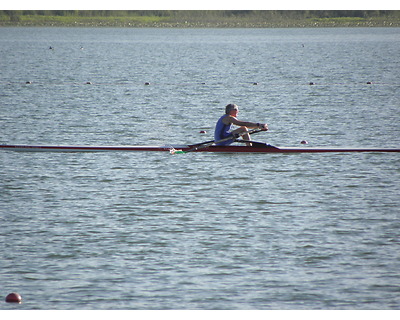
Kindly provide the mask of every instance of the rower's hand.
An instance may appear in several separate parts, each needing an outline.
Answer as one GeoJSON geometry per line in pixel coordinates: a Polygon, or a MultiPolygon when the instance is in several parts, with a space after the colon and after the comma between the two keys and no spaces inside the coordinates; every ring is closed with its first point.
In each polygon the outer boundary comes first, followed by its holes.
{"type": "Polygon", "coordinates": [[[262,131],[267,131],[268,129],[268,125],[266,124],[260,124],[259,127],[262,131]]]}

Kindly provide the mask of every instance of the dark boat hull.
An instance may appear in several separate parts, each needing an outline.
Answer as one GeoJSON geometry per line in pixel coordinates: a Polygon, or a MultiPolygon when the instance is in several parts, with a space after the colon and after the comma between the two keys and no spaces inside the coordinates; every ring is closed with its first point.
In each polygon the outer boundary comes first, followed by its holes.
{"type": "Polygon", "coordinates": [[[400,148],[350,148],[328,147],[276,147],[268,145],[248,147],[249,146],[238,146],[234,145],[226,146],[212,146],[205,148],[200,148],[196,150],[193,150],[193,146],[183,145],[167,146],[82,146],[66,145],[62,146],[52,145],[0,145],[0,150],[23,152],[106,152],[127,151],[131,152],[136,151],[168,152],[174,149],[178,150],[196,152],[234,153],[327,153],[362,152],[400,152],[400,148]]]}

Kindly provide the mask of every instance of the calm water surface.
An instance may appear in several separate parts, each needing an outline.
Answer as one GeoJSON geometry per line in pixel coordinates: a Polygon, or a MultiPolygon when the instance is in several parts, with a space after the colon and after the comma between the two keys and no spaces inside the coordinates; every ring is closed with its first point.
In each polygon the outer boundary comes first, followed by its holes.
{"type": "MultiPolygon", "coordinates": [[[[0,304],[0,309],[400,309],[400,159],[398,154],[309,154],[287,155],[226,154],[110,153],[39,154],[0,152],[0,254],[0,298],[15,290],[25,299],[22,305],[0,304]]],[[[211,139],[214,124],[228,102],[241,106],[240,118],[269,123],[270,131],[254,138],[279,146],[299,146],[300,140],[308,140],[311,146],[400,147],[400,29],[174,29],[0,28],[0,143],[43,144],[141,144],[194,143],[211,139]]]]}

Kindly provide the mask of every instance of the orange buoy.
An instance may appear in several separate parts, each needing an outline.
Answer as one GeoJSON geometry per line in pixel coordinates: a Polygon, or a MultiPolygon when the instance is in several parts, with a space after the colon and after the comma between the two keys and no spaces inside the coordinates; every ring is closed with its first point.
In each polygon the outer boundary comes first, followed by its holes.
{"type": "Polygon", "coordinates": [[[22,301],[22,296],[21,298],[20,294],[16,293],[11,293],[9,294],[8,294],[5,300],[6,302],[13,303],[21,303],[22,301]]]}

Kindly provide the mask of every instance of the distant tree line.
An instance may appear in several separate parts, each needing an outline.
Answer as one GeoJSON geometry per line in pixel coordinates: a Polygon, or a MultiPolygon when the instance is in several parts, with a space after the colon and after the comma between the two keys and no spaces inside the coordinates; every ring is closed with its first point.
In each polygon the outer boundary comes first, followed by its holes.
{"type": "Polygon", "coordinates": [[[66,16],[89,17],[107,17],[152,16],[178,18],[181,17],[187,18],[191,17],[195,18],[208,16],[213,17],[275,17],[295,19],[316,18],[329,18],[352,17],[368,18],[371,17],[382,17],[394,15],[398,15],[398,11],[388,10],[0,10],[0,16],[7,16],[11,17],[31,15],[52,16],[66,16]]]}
{"type": "Polygon", "coordinates": [[[26,25],[75,26],[104,26],[169,27],[298,27],[321,26],[400,26],[400,11],[394,10],[0,10],[0,25],[26,25]]]}

